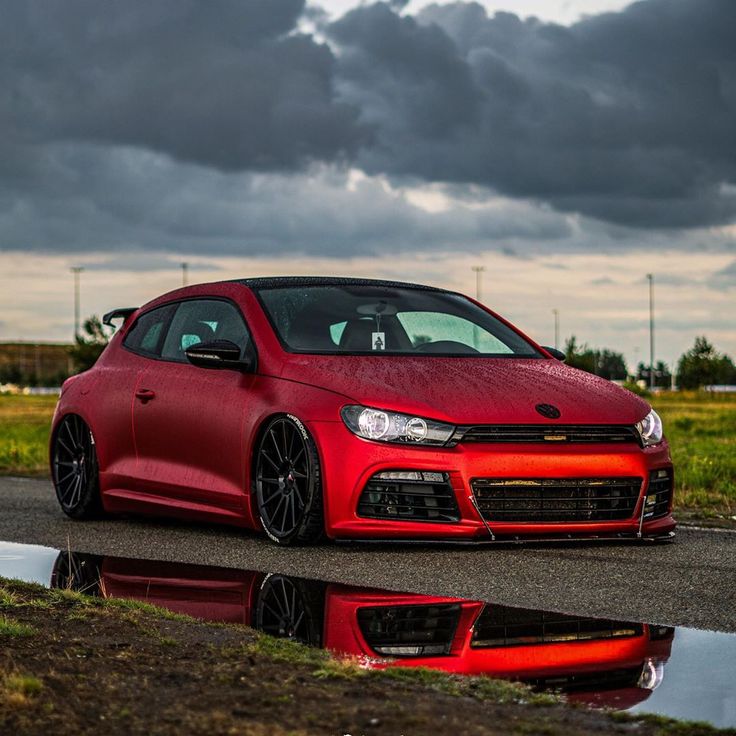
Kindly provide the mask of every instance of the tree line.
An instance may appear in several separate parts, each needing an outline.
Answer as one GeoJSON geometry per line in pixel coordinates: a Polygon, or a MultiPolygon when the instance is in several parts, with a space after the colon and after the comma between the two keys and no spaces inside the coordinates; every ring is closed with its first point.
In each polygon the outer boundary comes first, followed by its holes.
{"type": "MultiPolygon", "coordinates": [[[[697,336],[693,347],[683,354],[678,361],[676,372],[676,385],[682,389],[695,389],[711,385],[736,385],[736,366],[730,356],[719,352],[705,336],[697,336]]],[[[574,334],[566,342],[564,351],[566,364],[610,380],[625,381],[632,379],[650,384],[650,368],[640,361],[634,374],[630,374],[623,353],[608,349],[591,348],[586,344],[579,344],[574,334]]],[[[83,329],[68,350],[76,373],[89,369],[93,365],[108,343],[110,336],[98,317],[92,316],[84,322],[83,329]]],[[[661,360],[654,365],[654,386],[668,389],[672,384],[672,375],[668,366],[661,360]]],[[[0,366],[0,383],[18,383],[22,385],[34,385],[31,376],[20,375],[17,368],[13,368],[13,374],[6,376],[0,366]]],[[[62,371],[59,376],[59,381],[66,377],[62,371]]]]}
{"type": "MultiPolygon", "coordinates": [[[[736,385],[736,366],[730,356],[719,352],[705,336],[697,336],[694,345],[680,357],[676,370],[676,385],[682,389],[695,389],[712,385],[736,385]]],[[[650,385],[650,367],[641,361],[634,374],[630,374],[623,354],[612,350],[591,348],[586,344],[578,344],[576,337],[572,336],[567,341],[565,347],[565,363],[610,380],[625,381],[632,378],[650,385]]],[[[654,387],[669,388],[672,384],[672,374],[667,365],[661,360],[654,365],[654,387]]]]}

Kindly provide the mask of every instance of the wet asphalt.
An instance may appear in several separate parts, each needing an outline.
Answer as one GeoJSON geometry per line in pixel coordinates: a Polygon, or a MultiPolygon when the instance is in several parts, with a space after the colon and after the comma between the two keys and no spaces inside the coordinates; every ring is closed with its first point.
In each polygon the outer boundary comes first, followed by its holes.
{"type": "Polygon", "coordinates": [[[736,532],[680,528],[674,543],[659,545],[635,543],[573,543],[526,546],[439,546],[343,544],[327,544],[310,548],[282,549],[251,532],[220,526],[187,524],[139,518],[123,518],[81,523],[69,520],[59,511],[51,484],[43,480],[0,478],[0,539],[90,553],[241,568],[409,592],[462,597],[508,605],[677,626],[736,632],[736,532]]]}

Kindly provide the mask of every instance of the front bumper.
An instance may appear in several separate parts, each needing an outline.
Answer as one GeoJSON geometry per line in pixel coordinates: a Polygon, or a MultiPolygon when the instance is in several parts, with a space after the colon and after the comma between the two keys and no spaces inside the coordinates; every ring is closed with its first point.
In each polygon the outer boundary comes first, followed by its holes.
{"type": "Polygon", "coordinates": [[[354,436],[341,422],[314,422],[309,427],[317,442],[322,461],[326,533],[331,539],[373,540],[454,541],[458,542],[572,539],[580,538],[615,539],[628,538],[668,539],[676,526],[670,506],[665,516],[642,520],[642,509],[648,488],[650,471],[672,468],[667,441],[643,450],[637,445],[606,445],[485,444],[461,445],[450,448],[424,448],[367,441],[354,436]],[[643,480],[639,498],[631,518],[617,521],[535,522],[500,522],[489,519],[484,523],[472,499],[471,480],[475,478],[576,478],[636,476],[643,480]],[[437,522],[362,518],[357,512],[360,495],[370,478],[381,471],[403,471],[447,472],[460,512],[460,519],[455,522],[437,522]]]}

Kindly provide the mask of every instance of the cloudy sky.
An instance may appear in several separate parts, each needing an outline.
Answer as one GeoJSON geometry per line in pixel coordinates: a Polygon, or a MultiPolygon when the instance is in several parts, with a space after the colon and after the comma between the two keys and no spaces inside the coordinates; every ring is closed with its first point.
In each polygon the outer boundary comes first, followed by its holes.
{"type": "Polygon", "coordinates": [[[82,314],[143,302],[181,284],[180,262],[189,262],[191,282],[280,273],[319,273],[395,277],[475,292],[474,265],[485,265],[483,299],[543,343],[553,342],[553,308],[560,311],[562,336],[623,351],[631,364],[648,357],[646,272],[656,275],[657,357],[670,362],[704,333],[722,349],[736,355],[736,2],[729,0],[529,0],[442,3],[275,0],[150,0],[142,1],[0,1],[0,338],[67,339],[73,329],[71,266],[82,266],[82,314]]]}

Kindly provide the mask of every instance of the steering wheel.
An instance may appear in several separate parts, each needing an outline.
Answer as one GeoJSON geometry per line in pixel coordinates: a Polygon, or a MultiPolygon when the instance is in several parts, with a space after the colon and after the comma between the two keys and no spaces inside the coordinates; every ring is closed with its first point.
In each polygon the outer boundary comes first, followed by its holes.
{"type": "Polygon", "coordinates": [[[422,343],[414,348],[415,352],[426,353],[440,353],[463,354],[479,354],[478,350],[462,342],[450,340],[441,340],[439,341],[422,343]]]}

